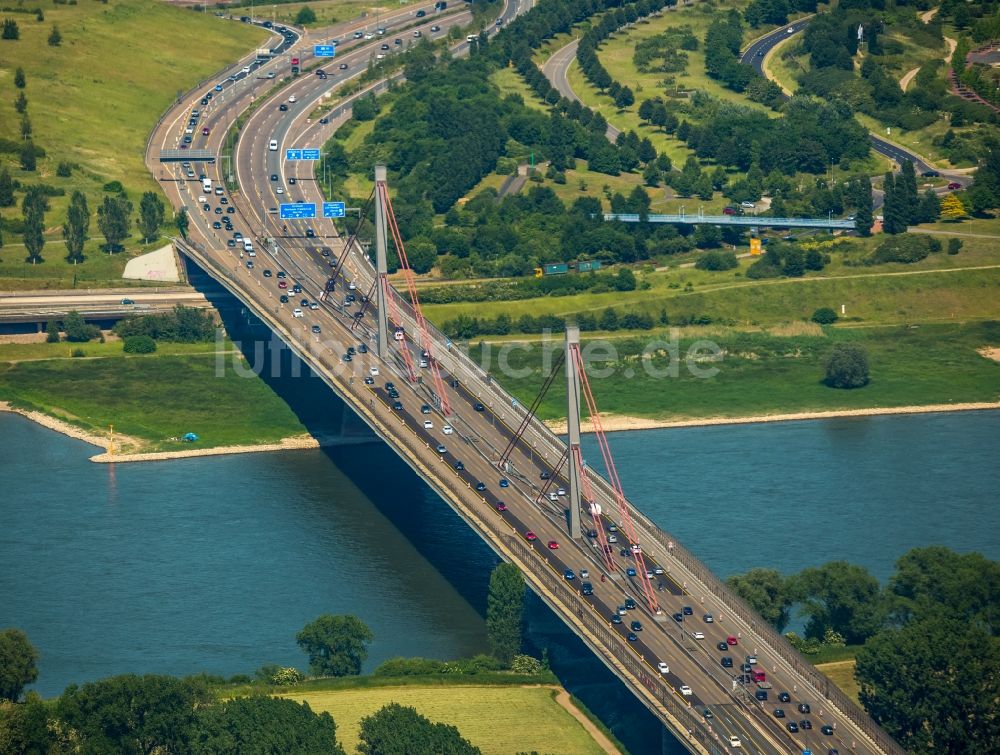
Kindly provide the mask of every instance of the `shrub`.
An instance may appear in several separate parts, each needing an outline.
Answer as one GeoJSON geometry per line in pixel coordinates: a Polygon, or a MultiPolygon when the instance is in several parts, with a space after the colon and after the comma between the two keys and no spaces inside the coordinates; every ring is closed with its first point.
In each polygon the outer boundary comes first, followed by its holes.
{"type": "Polygon", "coordinates": [[[51,343],[56,343],[60,342],[60,333],[58,323],[55,321],[48,321],[46,325],[46,342],[51,343]]]}
{"type": "Polygon", "coordinates": [[[134,335],[125,338],[123,349],[125,353],[145,354],[154,353],[157,347],[155,340],[147,335],[134,335]]]}
{"type": "Polygon", "coordinates": [[[909,264],[925,259],[929,254],[940,251],[942,247],[940,241],[925,234],[915,234],[903,233],[889,238],[876,248],[872,254],[865,260],[865,264],[871,265],[894,262],[909,264]]]}
{"type": "Polygon", "coordinates": [[[80,358],[85,356],[85,351],[80,348],[74,348],[71,352],[71,357],[76,358],[80,358]]]}
{"type": "Polygon", "coordinates": [[[438,660],[422,658],[407,658],[399,657],[388,659],[378,666],[372,673],[376,676],[416,676],[436,674],[444,671],[444,662],[438,660]]]}
{"type": "Polygon", "coordinates": [[[821,325],[826,325],[833,324],[838,318],[838,316],[832,308],[826,307],[816,309],[811,318],[812,321],[821,325]]]}
{"type": "Polygon", "coordinates": [[[274,684],[284,686],[290,686],[301,682],[304,678],[302,673],[298,669],[291,667],[278,667],[271,676],[270,681],[274,684]]]}
{"type": "Polygon", "coordinates": [[[711,271],[720,271],[729,270],[737,267],[738,263],[737,259],[734,253],[730,251],[717,251],[708,252],[700,256],[694,266],[699,269],[711,271]]]}
{"type": "Polygon", "coordinates": [[[57,166],[56,175],[59,177],[70,177],[72,173],[73,166],[71,162],[65,161],[60,161],[57,166]]]}
{"type": "Polygon", "coordinates": [[[825,384],[830,387],[846,389],[851,389],[866,386],[870,380],[867,354],[864,348],[858,344],[844,343],[835,345],[828,358],[826,366],[825,384]]]}
{"type": "Polygon", "coordinates": [[[953,238],[949,238],[947,246],[947,253],[950,255],[957,255],[962,247],[964,242],[960,239],[952,237],[953,238]]]}
{"type": "Polygon", "coordinates": [[[542,662],[535,658],[527,655],[515,655],[511,664],[511,671],[520,674],[533,675],[542,672],[542,662]]]}
{"type": "Polygon", "coordinates": [[[125,189],[122,183],[116,179],[103,185],[103,191],[109,193],[124,194],[125,189]]]}
{"type": "Polygon", "coordinates": [[[86,323],[82,316],[77,311],[70,311],[67,316],[63,326],[66,336],[66,340],[70,342],[87,342],[100,336],[100,330],[97,326],[86,323]]]}

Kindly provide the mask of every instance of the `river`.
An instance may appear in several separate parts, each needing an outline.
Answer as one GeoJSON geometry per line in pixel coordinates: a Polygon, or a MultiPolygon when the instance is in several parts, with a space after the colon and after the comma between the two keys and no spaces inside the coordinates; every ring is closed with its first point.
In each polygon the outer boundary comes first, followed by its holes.
{"type": "MultiPolygon", "coordinates": [[[[485,652],[485,587],[496,556],[385,447],[374,445],[138,464],[98,465],[86,461],[94,448],[5,413],[0,418],[0,587],[0,627],[22,627],[41,653],[38,692],[55,696],[68,684],[125,672],[249,674],[265,663],[306,666],[293,638],[298,629],[320,613],[355,613],[372,628],[375,637],[366,671],[390,656],[413,655],[446,658],[485,652]]],[[[643,431],[610,435],[626,494],[722,576],[766,565],[787,573],[838,558],[861,564],[883,581],[891,574],[895,559],[914,546],[939,544],[1000,559],[1000,465],[995,464],[1000,412],[964,412],[643,431]]],[[[535,600],[529,618],[529,638],[537,645],[554,643],[568,649],[556,670],[578,687],[609,682],[595,677],[597,662],[581,665],[578,642],[535,600]]],[[[593,438],[584,438],[587,458],[599,459],[593,438]]]]}

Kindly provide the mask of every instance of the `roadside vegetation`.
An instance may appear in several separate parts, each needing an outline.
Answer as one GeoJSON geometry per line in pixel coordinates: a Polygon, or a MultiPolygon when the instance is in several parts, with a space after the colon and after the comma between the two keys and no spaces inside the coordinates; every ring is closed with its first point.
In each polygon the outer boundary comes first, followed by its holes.
{"type": "Polygon", "coordinates": [[[64,3],[47,6],[42,13],[23,8],[5,11],[18,28],[17,39],[0,39],[0,78],[8,84],[0,110],[0,212],[4,244],[0,251],[0,289],[103,287],[118,283],[128,258],[157,247],[160,227],[171,220],[161,215],[151,234],[143,226],[140,205],[145,192],[160,200],[156,177],[148,174],[143,159],[146,137],[177,94],[238,58],[263,40],[264,31],[209,15],[192,13],[154,0],[110,0],[106,3],[64,3]],[[89,229],[84,232],[79,256],[74,256],[64,242],[63,226],[68,220],[70,202],[77,191],[86,199],[90,218],[89,229]],[[123,233],[112,228],[112,237],[105,236],[99,213],[107,202],[131,202],[123,233]],[[45,197],[44,209],[32,216],[25,202],[34,188],[45,197]],[[53,44],[52,29],[58,29],[59,39],[53,44]]]}

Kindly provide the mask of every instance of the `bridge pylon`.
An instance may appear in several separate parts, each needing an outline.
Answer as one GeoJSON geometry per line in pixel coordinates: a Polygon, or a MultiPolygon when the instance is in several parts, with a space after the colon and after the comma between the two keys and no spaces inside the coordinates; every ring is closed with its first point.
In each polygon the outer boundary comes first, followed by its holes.
{"type": "MultiPolygon", "coordinates": [[[[384,196],[376,190],[375,196],[376,266],[376,284],[375,289],[378,327],[377,332],[377,345],[376,349],[379,359],[385,360],[388,356],[389,338],[387,319],[388,315],[388,301],[389,289],[387,277],[387,211],[384,196]]],[[[375,165],[375,184],[385,184],[387,179],[387,170],[385,165],[375,165]]]]}
{"type": "Polygon", "coordinates": [[[568,455],[568,476],[569,534],[572,539],[578,540],[582,537],[581,526],[580,505],[581,501],[580,490],[582,470],[578,468],[577,460],[582,458],[580,451],[580,381],[574,361],[570,356],[572,347],[579,348],[580,331],[577,325],[566,325],[566,355],[565,364],[567,384],[567,403],[568,455]]]}

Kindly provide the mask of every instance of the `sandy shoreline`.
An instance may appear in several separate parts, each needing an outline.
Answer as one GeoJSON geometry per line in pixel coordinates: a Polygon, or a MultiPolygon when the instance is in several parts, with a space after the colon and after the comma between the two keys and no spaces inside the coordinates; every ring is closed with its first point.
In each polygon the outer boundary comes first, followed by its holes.
{"type": "MultiPolygon", "coordinates": [[[[141,452],[144,442],[128,436],[115,435],[115,452],[111,453],[109,436],[95,434],[43,413],[20,409],[0,400],[0,410],[18,414],[44,427],[101,448],[103,452],[90,457],[91,461],[99,463],[158,461],[233,454],[320,448],[324,443],[317,438],[305,435],[286,438],[271,444],[223,446],[156,452],[141,452]]],[[[606,415],[601,419],[605,432],[773,422],[902,414],[933,413],[1000,409],[1000,402],[980,402],[915,406],[789,413],[743,417],[724,417],[678,420],[662,420],[621,415],[606,415]]],[[[556,433],[565,434],[566,420],[549,420],[545,424],[556,433]]],[[[593,432],[593,424],[588,420],[581,424],[582,432],[593,432]]]]}
{"type": "MultiPolygon", "coordinates": [[[[775,422],[883,415],[933,413],[1000,409],[1000,402],[965,403],[857,409],[788,413],[742,417],[723,417],[677,420],[666,420],[620,415],[602,415],[602,427],[607,432],[653,429],[775,422]]],[[[563,434],[567,431],[566,420],[550,420],[545,424],[556,433],[563,434]]],[[[581,423],[581,432],[593,432],[593,425],[588,419],[581,423]]]]}
{"type": "Polygon", "coordinates": [[[111,440],[109,435],[100,435],[84,430],[66,422],[40,412],[30,411],[14,407],[5,402],[0,402],[0,410],[18,414],[44,427],[101,448],[103,452],[90,457],[91,461],[100,463],[153,461],[232,454],[318,448],[322,445],[319,440],[311,436],[298,436],[285,438],[276,443],[252,445],[220,446],[209,448],[195,448],[172,451],[154,452],[137,451],[146,444],[132,437],[116,434],[114,439],[115,453],[110,452],[111,440]]]}

